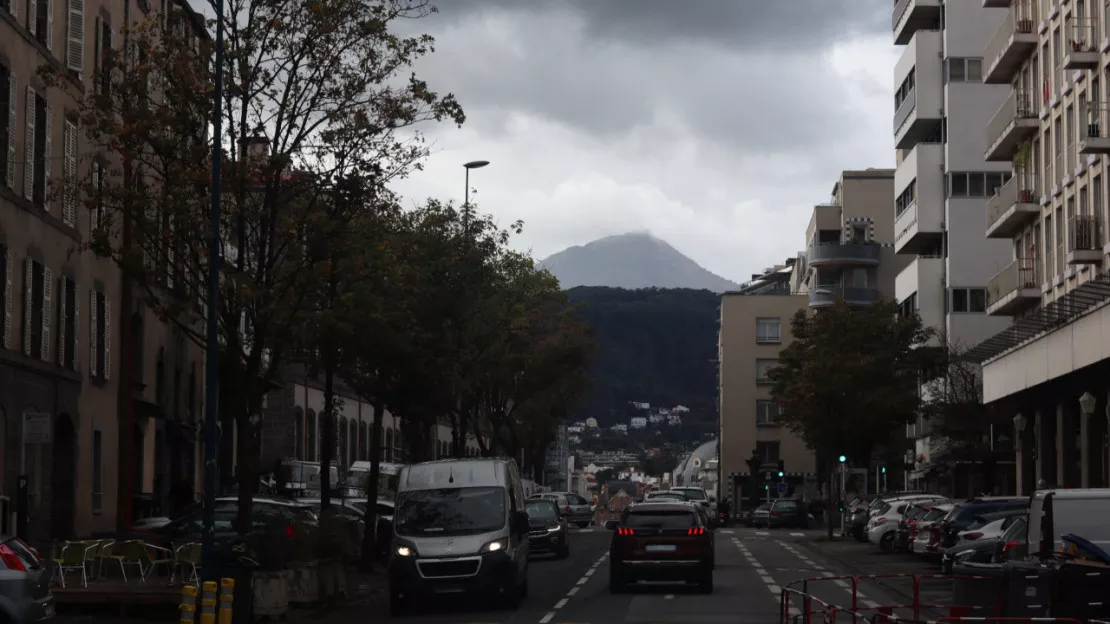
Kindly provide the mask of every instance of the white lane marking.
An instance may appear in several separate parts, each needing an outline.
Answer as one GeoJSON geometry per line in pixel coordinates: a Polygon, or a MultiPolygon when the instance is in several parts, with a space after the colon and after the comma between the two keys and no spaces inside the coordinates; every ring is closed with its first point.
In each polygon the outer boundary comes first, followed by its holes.
{"type": "Polygon", "coordinates": [[[779,595],[781,594],[781,589],[779,586],[772,584],[767,585],[767,586],[769,590],[772,594],[779,595]]]}
{"type": "Polygon", "coordinates": [[[864,602],[869,608],[874,609],[879,608],[880,604],[872,600],[864,600],[864,602]]]}
{"type": "Polygon", "coordinates": [[[760,536],[767,536],[770,534],[767,532],[761,532],[757,531],[756,533],[755,531],[755,535],[760,536]]]}
{"type": "Polygon", "coordinates": [[[664,596],[665,601],[666,600],[671,600],[675,597],[674,596],[673,594],[668,594],[664,596]]]}
{"type": "Polygon", "coordinates": [[[734,534],[734,530],[728,529],[725,529],[720,532],[727,535],[731,535],[734,534]]]}
{"type": "Polygon", "coordinates": [[[770,576],[765,574],[761,574],[760,576],[763,581],[767,584],[770,585],[774,583],[774,579],[770,576]]]}
{"type": "Polygon", "coordinates": [[[578,593],[579,587],[575,586],[577,587],[573,587],[567,592],[566,596],[571,597],[578,593]]]}
{"type": "Polygon", "coordinates": [[[791,535],[789,536],[798,537],[804,537],[806,533],[797,532],[793,532],[789,534],[791,535]]]}
{"type": "Polygon", "coordinates": [[[588,576],[584,576],[578,580],[576,584],[578,585],[582,585],[588,582],[589,578],[588,576]]]}
{"type": "Polygon", "coordinates": [[[562,599],[561,599],[554,605],[553,609],[557,610],[562,608],[568,603],[568,599],[564,598],[562,599]]]}
{"type": "Polygon", "coordinates": [[[596,568],[590,568],[585,572],[585,576],[588,577],[592,576],[596,570],[596,568]]]}
{"type": "Polygon", "coordinates": [[[554,612],[550,612],[545,615],[539,620],[539,624],[546,624],[552,620],[556,614],[554,612]]]}

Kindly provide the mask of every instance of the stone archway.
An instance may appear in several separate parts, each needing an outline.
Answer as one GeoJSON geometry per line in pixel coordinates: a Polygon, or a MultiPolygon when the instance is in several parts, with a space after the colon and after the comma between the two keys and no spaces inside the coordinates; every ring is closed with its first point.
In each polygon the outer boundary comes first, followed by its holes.
{"type": "Polygon", "coordinates": [[[69,539],[74,537],[76,467],[77,446],[76,441],[76,429],[73,421],[68,414],[62,413],[57,416],[54,423],[52,451],[50,510],[51,526],[51,537],[57,539],[69,539]]]}

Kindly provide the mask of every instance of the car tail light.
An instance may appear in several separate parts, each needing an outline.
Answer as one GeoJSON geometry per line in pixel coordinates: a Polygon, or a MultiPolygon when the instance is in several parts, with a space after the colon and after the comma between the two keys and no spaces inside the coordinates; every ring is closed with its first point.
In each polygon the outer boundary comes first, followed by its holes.
{"type": "Polygon", "coordinates": [[[5,544],[0,544],[0,559],[9,570],[26,572],[27,570],[23,562],[17,554],[9,547],[5,544]]]}
{"type": "Polygon", "coordinates": [[[565,508],[565,513],[569,514],[572,513],[572,509],[570,505],[567,505],[565,508]]]}
{"type": "Polygon", "coordinates": [[[1013,549],[1018,546],[1018,541],[1014,540],[1007,543],[1003,546],[1001,552],[1005,553],[1013,549]]]}
{"type": "Polygon", "coordinates": [[[776,516],[777,514],[777,512],[773,510],[770,510],[769,513],[769,515],[776,516]]]}
{"type": "Polygon", "coordinates": [[[703,527],[696,527],[688,529],[688,535],[695,536],[705,535],[707,530],[703,527]]]}
{"type": "Polygon", "coordinates": [[[973,532],[965,535],[965,539],[972,540],[977,540],[983,537],[983,532],[973,532]]]}
{"type": "Polygon", "coordinates": [[[293,526],[291,525],[286,525],[285,528],[285,532],[286,536],[291,538],[295,536],[295,531],[293,526]]]}
{"type": "Polygon", "coordinates": [[[874,526],[878,526],[885,525],[887,522],[887,518],[883,517],[880,517],[875,520],[874,525],[874,526]]]}
{"type": "Polygon", "coordinates": [[[619,527],[617,530],[617,534],[623,536],[634,536],[635,534],[634,529],[628,528],[619,527]]]}

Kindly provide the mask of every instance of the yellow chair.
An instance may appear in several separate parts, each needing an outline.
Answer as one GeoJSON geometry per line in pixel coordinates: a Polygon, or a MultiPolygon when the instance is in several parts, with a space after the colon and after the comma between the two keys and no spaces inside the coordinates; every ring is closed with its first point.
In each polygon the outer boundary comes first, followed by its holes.
{"type": "Polygon", "coordinates": [[[66,588],[65,574],[67,570],[74,571],[80,570],[81,576],[81,586],[86,589],[88,578],[86,568],[91,556],[95,551],[99,542],[72,541],[66,543],[61,547],[60,554],[56,562],[59,573],[59,580],[63,588],[66,588]]]}
{"type": "Polygon", "coordinates": [[[164,565],[171,569],[170,581],[171,585],[173,581],[174,552],[169,549],[143,542],[143,545],[148,564],[145,574],[143,576],[142,581],[145,582],[147,576],[151,574],[158,565],[164,565]]]}
{"type": "Polygon", "coordinates": [[[145,563],[148,557],[144,542],[140,540],[130,540],[113,544],[109,553],[102,557],[111,561],[118,562],[124,582],[127,582],[126,566],[132,565],[138,569],[141,581],[145,580],[146,572],[145,563]]]}
{"type": "Polygon", "coordinates": [[[115,539],[101,539],[95,545],[95,549],[92,555],[92,559],[89,563],[96,568],[93,577],[99,579],[103,578],[103,567],[105,557],[110,554],[115,543],[115,539]]]}
{"type": "Polygon", "coordinates": [[[197,542],[191,542],[183,544],[174,544],[174,574],[171,578],[171,584],[173,584],[177,570],[180,569],[182,574],[182,581],[186,583],[200,584],[199,571],[201,562],[202,548],[202,544],[197,542]]]}

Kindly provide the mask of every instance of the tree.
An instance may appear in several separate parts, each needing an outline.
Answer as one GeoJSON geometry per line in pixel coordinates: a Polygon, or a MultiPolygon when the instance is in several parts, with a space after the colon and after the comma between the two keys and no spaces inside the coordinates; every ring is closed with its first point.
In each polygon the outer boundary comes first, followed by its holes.
{"type": "Polygon", "coordinates": [[[893,433],[916,418],[920,404],[919,392],[921,375],[936,359],[935,351],[926,345],[935,334],[916,316],[900,316],[895,303],[883,301],[861,308],[851,308],[839,300],[834,306],[811,313],[807,310],[800,310],[791,321],[793,342],[780,352],[778,365],[768,373],[772,381],[771,394],[779,407],[781,424],[804,441],[816,454],[830,480],[837,456],[845,454],[854,465],[869,466],[872,453],[877,446],[888,441],[893,433]]]}
{"type": "MultiPolygon", "coordinates": [[[[465,117],[453,96],[437,94],[413,75],[403,75],[415,60],[433,50],[429,36],[399,37],[389,30],[397,20],[426,16],[432,9],[424,0],[316,0],[308,2],[237,0],[224,4],[225,51],[222,135],[207,136],[212,92],[211,42],[180,26],[195,17],[176,11],[125,26],[125,52],[105,48],[94,90],[80,104],[80,123],[97,153],[84,189],[88,205],[98,217],[91,245],[100,255],[114,259],[138,286],[149,307],[204,345],[203,319],[208,297],[204,286],[210,244],[219,244],[223,252],[218,321],[222,349],[220,411],[237,429],[240,527],[245,529],[255,485],[258,446],[253,430],[266,392],[277,382],[295,335],[315,305],[301,285],[329,260],[311,256],[303,240],[313,228],[337,226],[326,221],[335,181],[353,173],[371,176],[378,188],[418,167],[428,150],[413,127],[425,121],[450,120],[461,124],[465,117]],[[211,241],[209,189],[212,140],[222,146],[221,241],[211,241]]],[[[43,74],[57,85],[61,78],[49,70],[43,74]]],[[[231,474],[228,451],[221,474],[231,474]]]]}

